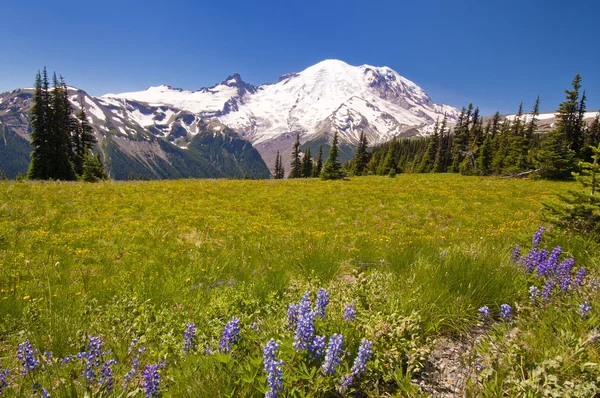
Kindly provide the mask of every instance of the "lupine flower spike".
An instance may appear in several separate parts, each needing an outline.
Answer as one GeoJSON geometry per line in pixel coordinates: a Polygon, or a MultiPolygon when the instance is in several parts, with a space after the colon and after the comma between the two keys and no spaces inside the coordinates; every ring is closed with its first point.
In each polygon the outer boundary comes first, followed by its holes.
{"type": "Polygon", "coordinates": [[[275,352],[279,347],[275,341],[272,338],[266,345],[264,349],[263,358],[264,371],[267,373],[267,384],[270,390],[265,394],[265,398],[277,398],[280,391],[283,391],[283,372],[281,367],[284,363],[275,356],[275,352]]]}
{"type": "Polygon", "coordinates": [[[322,370],[325,375],[335,374],[336,368],[340,363],[341,359],[343,344],[343,335],[339,334],[335,334],[330,338],[326,352],[325,357],[324,363],[322,365],[322,370]]]}

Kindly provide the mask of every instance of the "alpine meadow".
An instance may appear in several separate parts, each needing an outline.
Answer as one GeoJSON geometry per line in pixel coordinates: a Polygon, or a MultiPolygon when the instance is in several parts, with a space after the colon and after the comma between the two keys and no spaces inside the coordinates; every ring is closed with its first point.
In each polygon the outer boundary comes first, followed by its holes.
{"type": "Polygon", "coordinates": [[[0,174],[0,397],[134,398],[177,397],[203,398],[600,397],[600,83],[596,20],[600,5],[587,0],[575,2],[397,2],[391,1],[215,2],[171,1],[77,3],[72,0],[34,0],[3,5],[0,40],[0,174]]]}

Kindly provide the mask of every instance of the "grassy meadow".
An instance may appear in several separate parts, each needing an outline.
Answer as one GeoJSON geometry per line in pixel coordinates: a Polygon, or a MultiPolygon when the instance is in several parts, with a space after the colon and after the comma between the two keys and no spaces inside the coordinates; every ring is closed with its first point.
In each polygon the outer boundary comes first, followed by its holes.
{"type": "MultiPolygon", "coordinates": [[[[528,301],[530,285],[537,280],[509,260],[515,244],[528,248],[540,222],[542,202],[577,186],[573,183],[435,175],[399,175],[395,178],[365,177],[342,181],[298,180],[260,181],[218,180],[82,183],[0,182],[0,370],[9,369],[2,391],[8,396],[111,396],[149,396],[144,376],[145,364],[158,364],[162,396],[264,396],[269,387],[263,367],[263,347],[272,337],[280,345],[277,355],[283,362],[283,396],[416,396],[423,394],[414,381],[425,378],[428,358],[438,338],[469,336],[475,327],[487,332],[465,364],[478,363],[478,369],[464,386],[471,395],[592,396],[600,377],[598,344],[593,338],[600,303],[593,283],[537,306],[528,301]],[[343,334],[345,352],[335,375],[322,373],[321,361],[294,350],[294,328],[288,325],[287,305],[298,302],[306,291],[311,291],[313,304],[318,288],[326,288],[330,299],[325,318],[315,320],[317,335],[343,334]],[[92,365],[95,377],[84,377],[86,357],[65,359],[87,350],[90,336],[102,337],[101,363],[115,359],[111,372],[115,384],[110,389],[99,365],[92,365]],[[340,377],[349,372],[362,338],[373,342],[373,353],[366,370],[347,390],[340,389],[340,377]],[[229,353],[218,350],[224,327],[234,317],[239,318],[240,336],[229,353]],[[27,339],[36,351],[37,366],[24,374],[16,348],[27,339]],[[189,321],[196,326],[193,348],[184,350],[184,332],[189,321]],[[514,311],[510,322],[498,320],[498,306],[508,302],[514,311]],[[582,320],[576,309],[585,299],[593,306],[589,316],[582,320]],[[481,323],[477,308],[489,305],[492,322],[481,323]],[[342,317],[348,304],[356,306],[356,320],[349,322],[342,317]]],[[[562,246],[563,257],[574,256],[577,266],[586,265],[589,281],[598,273],[599,249],[593,241],[549,228],[542,246],[562,246]]]]}

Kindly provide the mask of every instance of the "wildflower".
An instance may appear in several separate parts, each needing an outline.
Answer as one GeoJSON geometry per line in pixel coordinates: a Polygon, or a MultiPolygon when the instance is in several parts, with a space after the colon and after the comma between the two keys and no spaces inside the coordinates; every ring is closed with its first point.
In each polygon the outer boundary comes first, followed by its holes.
{"type": "Polygon", "coordinates": [[[488,320],[489,316],[490,310],[488,306],[484,306],[480,308],[479,307],[478,311],[482,320],[484,321],[488,320]]]}
{"type": "MultiPolygon", "coordinates": [[[[556,274],[558,270],[558,260],[562,252],[562,248],[560,246],[556,246],[552,251],[550,255],[546,261],[540,261],[538,268],[538,276],[543,277],[551,276],[556,274]]],[[[541,251],[544,252],[545,250],[541,251]]]]}
{"type": "Polygon", "coordinates": [[[574,280],[574,284],[577,286],[581,286],[582,285],[587,273],[585,267],[581,267],[577,272],[574,280]]]}
{"type": "Polygon", "coordinates": [[[329,302],[329,297],[328,293],[325,289],[321,288],[318,291],[316,300],[315,309],[316,315],[324,319],[325,315],[325,309],[329,302]]]}
{"type": "Polygon", "coordinates": [[[551,279],[546,282],[542,291],[542,296],[544,301],[548,301],[550,298],[554,289],[555,285],[555,281],[551,279]]]}
{"type": "Polygon", "coordinates": [[[30,372],[34,370],[39,364],[35,357],[38,351],[37,350],[33,350],[31,345],[29,341],[24,342],[19,344],[18,349],[18,358],[21,362],[23,368],[22,370],[22,374],[25,375],[30,372]]]}
{"type": "Polygon", "coordinates": [[[130,353],[137,344],[138,343],[140,338],[138,337],[137,337],[133,339],[128,349],[128,354],[130,353]]]}
{"type": "Polygon", "coordinates": [[[160,376],[158,372],[159,365],[153,365],[147,364],[144,370],[144,381],[145,397],[147,398],[159,396],[160,390],[159,386],[160,380],[160,376]]]}
{"type": "Polygon", "coordinates": [[[267,383],[269,390],[265,395],[266,398],[277,398],[280,391],[283,391],[283,373],[281,367],[284,363],[275,357],[275,352],[279,347],[275,341],[272,338],[266,345],[264,349],[263,360],[265,374],[267,372],[267,383]]]}
{"type": "Polygon", "coordinates": [[[585,302],[579,306],[579,312],[581,316],[582,319],[586,319],[588,315],[592,308],[588,303],[587,301],[585,302]]]}
{"type": "Polygon", "coordinates": [[[103,364],[101,371],[101,377],[99,381],[99,387],[106,383],[106,390],[110,393],[113,389],[113,382],[114,384],[112,365],[117,364],[117,360],[111,359],[103,364]]]}
{"type": "Polygon", "coordinates": [[[222,337],[220,341],[220,348],[221,352],[227,353],[231,351],[232,347],[230,347],[240,339],[239,319],[233,316],[232,319],[226,325],[223,332],[222,337]]]}
{"type": "Polygon", "coordinates": [[[96,378],[95,367],[100,366],[100,356],[103,355],[102,348],[102,339],[99,337],[95,337],[89,336],[88,350],[89,350],[85,356],[86,360],[86,369],[83,374],[83,375],[88,383],[96,378]]]}
{"type": "Polygon", "coordinates": [[[544,232],[546,229],[546,228],[542,226],[541,225],[535,233],[534,233],[532,241],[532,245],[537,248],[541,242],[544,232]]]}
{"type": "Polygon", "coordinates": [[[48,389],[42,388],[41,391],[41,397],[44,398],[49,398],[51,397],[48,391],[46,390],[48,389]]]}
{"type": "Polygon", "coordinates": [[[519,261],[521,253],[521,249],[520,245],[516,245],[513,249],[511,253],[511,262],[515,264],[519,261]]]}
{"type": "Polygon", "coordinates": [[[251,328],[254,332],[258,332],[259,331],[259,327],[257,322],[253,322],[251,326],[251,328]]]}
{"type": "Polygon", "coordinates": [[[343,343],[343,335],[339,334],[334,334],[330,339],[328,344],[322,369],[325,375],[331,374],[335,374],[335,367],[339,365],[341,361],[340,357],[342,353],[343,343]]]}
{"type": "Polygon", "coordinates": [[[0,371],[0,395],[4,394],[3,393],[3,391],[8,385],[7,376],[9,375],[10,371],[7,369],[0,371]]]}
{"type": "Polygon", "coordinates": [[[130,381],[134,378],[137,373],[137,371],[139,368],[140,363],[140,359],[139,358],[142,353],[146,351],[144,347],[139,347],[137,355],[133,358],[132,362],[132,366],[130,370],[125,374],[124,379],[125,383],[129,382],[130,381]]]}
{"type": "Polygon", "coordinates": [[[532,285],[529,289],[530,299],[532,302],[536,302],[539,294],[539,289],[535,286],[532,285]]]}
{"type": "Polygon", "coordinates": [[[325,348],[326,336],[315,336],[311,343],[309,344],[308,349],[309,358],[312,360],[319,360],[322,356],[325,348]]]}
{"type": "Polygon", "coordinates": [[[373,343],[368,340],[363,339],[359,348],[357,356],[355,359],[349,375],[342,376],[341,384],[342,390],[350,386],[356,378],[360,377],[366,370],[366,363],[370,360],[372,353],[372,347],[373,343]]]}
{"type": "Polygon", "coordinates": [[[510,319],[510,318],[512,314],[512,308],[510,305],[506,304],[502,304],[500,307],[500,311],[499,313],[500,317],[506,320],[510,319]]]}
{"type": "Polygon", "coordinates": [[[301,351],[306,350],[313,339],[315,334],[315,313],[310,310],[310,303],[307,308],[301,303],[299,309],[299,313],[298,322],[296,328],[293,346],[297,351],[301,351]]]}
{"type": "Polygon", "coordinates": [[[288,321],[288,327],[291,328],[295,328],[297,324],[298,318],[298,305],[294,303],[290,303],[288,307],[287,315],[288,321]]]}
{"type": "Polygon", "coordinates": [[[355,304],[348,304],[345,308],[343,317],[346,322],[352,322],[355,320],[356,314],[356,308],[355,304]]]}
{"type": "Polygon", "coordinates": [[[186,328],[184,334],[184,346],[183,351],[184,353],[188,353],[194,350],[195,346],[195,338],[196,328],[195,323],[191,322],[186,324],[186,328]]]}

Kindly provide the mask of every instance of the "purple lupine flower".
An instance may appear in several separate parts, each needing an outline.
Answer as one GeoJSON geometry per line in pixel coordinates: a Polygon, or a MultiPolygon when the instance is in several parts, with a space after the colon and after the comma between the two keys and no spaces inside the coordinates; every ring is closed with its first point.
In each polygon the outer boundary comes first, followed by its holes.
{"type": "Polygon", "coordinates": [[[542,296],[544,301],[548,301],[550,298],[554,289],[555,285],[555,281],[551,279],[546,282],[542,291],[542,296]]]}
{"type": "Polygon", "coordinates": [[[45,359],[46,364],[51,364],[53,357],[53,353],[50,351],[44,351],[43,356],[46,360],[45,359]]]}
{"type": "Polygon", "coordinates": [[[315,336],[312,342],[309,344],[308,349],[309,358],[312,360],[318,360],[322,358],[325,347],[326,339],[325,336],[315,336]]]}
{"type": "Polygon", "coordinates": [[[137,337],[132,340],[128,349],[128,355],[132,351],[139,341],[139,339],[141,338],[137,337]]]}
{"type": "Polygon", "coordinates": [[[298,305],[294,303],[290,303],[288,307],[287,315],[288,321],[288,327],[291,329],[295,328],[297,324],[298,320],[298,305]]]}
{"type": "Polygon", "coordinates": [[[335,368],[340,364],[343,345],[343,335],[339,334],[334,334],[329,340],[326,352],[325,357],[324,363],[322,365],[322,369],[325,375],[331,374],[335,374],[336,370],[335,368]]]}
{"type": "Polygon", "coordinates": [[[184,346],[183,351],[184,353],[188,353],[192,352],[195,348],[195,338],[196,328],[195,323],[191,322],[186,324],[186,328],[184,334],[184,346]]]}
{"type": "Polygon", "coordinates": [[[343,317],[346,322],[352,322],[355,320],[356,314],[356,305],[354,304],[347,304],[345,308],[343,317]]]}
{"type": "Polygon", "coordinates": [[[239,319],[233,316],[230,321],[226,325],[223,332],[222,337],[220,341],[220,348],[221,352],[225,353],[229,353],[232,349],[232,345],[236,343],[239,340],[240,336],[239,319]]]}
{"type": "Polygon", "coordinates": [[[61,359],[60,363],[63,365],[70,363],[76,357],[73,355],[69,355],[61,359]]]}
{"type": "Polygon", "coordinates": [[[341,382],[341,389],[344,390],[351,386],[354,380],[362,375],[366,370],[366,363],[370,360],[372,353],[372,347],[373,343],[365,339],[363,339],[359,348],[358,353],[355,359],[352,367],[349,374],[342,377],[341,382]]]}
{"type": "Polygon", "coordinates": [[[3,395],[4,390],[7,386],[8,388],[8,383],[7,378],[10,372],[8,369],[6,369],[0,371],[0,395],[3,395]]]}
{"type": "Polygon", "coordinates": [[[103,364],[101,370],[101,376],[99,382],[99,386],[106,384],[106,389],[108,392],[112,392],[114,383],[112,365],[118,364],[115,359],[111,359],[103,364]]]}
{"type": "Polygon", "coordinates": [[[499,313],[500,317],[506,320],[510,319],[512,314],[512,308],[510,305],[506,304],[502,304],[500,307],[500,309],[499,313]]]}
{"type": "Polygon", "coordinates": [[[160,380],[160,376],[158,372],[159,367],[158,364],[154,365],[147,364],[144,370],[144,381],[145,397],[147,398],[159,396],[160,392],[160,386],[159,388],[160,380]]]}
{"type": "Polygon", "coordinates": [[[25,375],[30,372],[34,370],[39,364],[35,357],[38,352],[37,350],[33,350],[31,345],[29,341],[25,341],[20,343],[18,347],[18,358],[21,362],[22,368],[22,374],[25,375]]]}
{"type": "Polygon", "coordinates": [[[530,273],[538,266],[538,251],[536,248],[532,248],[528,254],[520,260],[523,263],[525,272],[530,273]]]}
{"type": "Polygon", "coordinates": [[[539,294],[539,289],[535,286],[532,285],[529,289],[529,295],[530,299],[532,302],[536,302],[538,298],[539,294]]]}
{"type": "Polygon", "coordinates": [[[535,233],[534,233],[532,241],[532,245],[537,248],[540,244],[543,237],[544,231],[547,229],[541,225],[535,233]]]}
{"type": "Polygon", "coordinates": [[[561,252],[562,254],[562,249],[559,245],[553,249],[551,253],[548,257],[546,261],[541,262],[538,267],[538,275],[541,277],[545,277],[552,276],[557,274],[559,270],[559,266],[558,262],[561,252]]]}
{"type": "Polygon", "coordinates": [[[298,307],[298,319],[295,332],[293,347],[299,352],[307,349],[314,337],[315,333],[315,322],[316,314],[311,310],[310,299],[311,292],[307,291],[302,298],[298,307]]]}
{"type": "Polygon", "coordinates": [[[95,367],[100,366],[100,356],[103,355],[102,348],[102,339],[99,337],[95,337],[89,336],[88,351],[85,356],[86,360],[86,368],[83,375],[88,383],[96,379],[95,367]]]}
{"type": "Polygon", "coordinates": [[[489,316],[490,310],[488,306],[484,306],[480,308],[479,307],[478,311],[481,318],[484,321],[488,320],[489,316]]]}
{"type": "Polygon", "coordinates": [[[577,286],[581,286],[587,274],[586,269],[585,267],[581,267],[577,272],[575,277],[574,280],[574,284],[577,286]]]}
{"type": "Polygon", "coordinates": [[[516,245],[512,250],[511,252],[511,256],[510,258],[512,263],[516,264],[518,263],[521,256],[521,249],[520,245],[516,245]]]}
{"type": "Polygon", "coordinates": [[[579,306],[579,312],[581,316],[582,319],[586,319],[588,315],[592,308],[587,301],[585,302],[579,306]]]}
{"type": "Polygon", "coordinates": [[[137,355],[133,358],[132,362],[132,366],[131,369],[127,372],[124,378],[125,383],[127,383],[133,379],[137,373],[138,370],[140,365],[140,355],[147,350],[143,347],[139,347],[137,355]]]}
{"type": "Polygon", "coordinates": [[[264,349],[263,358],[264,371],[267,373],[267,383],[269,390],[265,395],[265,398],[277,398],[280,391],[283,391],[283,372],[280,366],[283,366],[283,362],[276,357],[275,352],[279,347],[275,341],[272,338],[266,345],[264,349]]]}
{"type": "Polygon", "coordinates": [[[49,398],[51,397],[47,389],[45,388],[41,388],[41,397],[44,398],[49,398]]]}
{"type": "Polygon", "coordinates": [[[329,302],[329,295],[327,291],[323,288],[320,288],[318,291],[315,306],[315,311],[317,316],[321,317],[321,319],[325,319],[325,310],[329,302]]]}
{"type": "Polygon", "coordinates": [[[253,330],[255,332],[259,332],[259,327],[257,322],[253,322],[251,326],[251,330],[253,330]]]}

